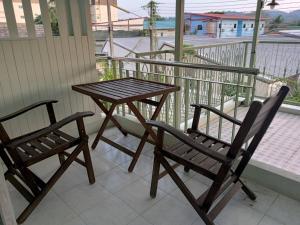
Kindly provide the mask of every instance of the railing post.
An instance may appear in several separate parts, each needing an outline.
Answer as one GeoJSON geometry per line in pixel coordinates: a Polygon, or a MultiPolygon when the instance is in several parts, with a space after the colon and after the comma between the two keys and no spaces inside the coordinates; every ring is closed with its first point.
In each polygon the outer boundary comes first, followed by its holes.
{"type": "MultiPolygon", "coordinates": [[[[141,78],[141,67],[139,62],[136,62],[136,78],[139,79],[141,78]]],[[[139,102],[138,101],[137,106],[139,111],[141,111],[141,103],[139,102]]],[[[135,58],[138,59],[141,57],[137,54],[135,54],[135,58]]],[[[145,116],[144,114],[143,116],[145,116]]]]}
{"type": "MultiPolygon", "coordinates": [[[[180,62],[182,58],[183,50],[183,44],[184,24],[184,0],[176,0],[176,21],[175,42],[175,61],[180,62]]],[[[175,93],[175,98],[174,119],[174,124],[176,128],[180,128],[181,118],[181,91],[179,91],[175,93]]],[[[181,72],[179,67],[175,67],[174,70],[175,81],[175,85],[182,87],[181,82],[180,75],[181,77],[181,72]]]]}
{"type": "MultiPolygon", "coordinates": [[[[254,31],[253,32],[253,36],[251,50],[250,64],[249,66],[250,68],[254,68],[255,67],[256,55],[256,51],[259,32],[259,25],[261,13],[263,7],[264,1],[260,0],[257,0],[256,12],[255,21],[254,31]]],[[[246,96],[245,103],[247,105],[249,105],[251,100],[250,101],[250,90],[246,92],[246,96]]],[[[250,76],[248,76],[248,80],[247,84],[248,86],[250,85],[252,81],[252,77],[250,76]]],[[[254,97],[252,95],[251,99],[254,97]]],[[[253,90],[252,93],[253,95],[253,90]]],[[[254,81],[253,83],[255,83],[254,81]]]]}
{"type": "Polygon", "coordinates": [[[185,113],[184,126],[184,130],[187,130],[188,126],[189,113],[190,103],[190,81],[189,79],[185,79],[184,93],[185,113]]]}

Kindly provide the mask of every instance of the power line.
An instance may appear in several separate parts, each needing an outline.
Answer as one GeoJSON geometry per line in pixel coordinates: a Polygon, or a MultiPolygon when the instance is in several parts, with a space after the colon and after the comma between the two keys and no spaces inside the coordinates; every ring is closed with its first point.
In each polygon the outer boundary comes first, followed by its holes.
{"type": "MultiPolygon", "coordinates": [[[[240,10],[245,11],[245,9],[257,10],[256,9],[256,7],[252,6],[253,7],[248,6],[240,7],[230,7],[220,6],[222,7],[217,7],[217,10],[226,10],[230,11],[235,10],[240,10]]],[[[193,11],[198,10],[205,10],[203,11],[211,10],[212,7],[206,8],[208,7],[202,8],[198,8],[192,7],[194,8],[187,8],[185,9],[193,11]]],[[[282,7],[278,6],[277,9],[280,10],[297,9],[299,9],[299,7],[282,7]]],[[[172,9],[166,8],[164,9],[159,9],[159,12],[175,12],[175,8],[174,10],[172,9]]],[[[266,8],[264,8],[264,10],[269,10],[266,8]]]]}
{"type": "MultiPolygon", "coordinates": [[[[249,3],[247,4],[240,4],[228,5],[224,5],[221,7],[237,6],[242,6],[244,7],[247,6],[245,7],[250,6],[256,6],[256,3],[249,3]]],[[[196,7],[194,6],[185,6],[185,8],[191,8],[196,9],[200,8],[199,9],[211,7],[217,7],[215,6],[210,6],[208,2],[207,6],[196,7]]],[[[283,5],[299,4],[300,4],[300,2],[288,2],[286,3],[282,3],[278,6],[276,7],[279,7],[283,5]]],[[[175,8],[175,6],[171,5],[165,8],[161,8],[164,9],[170,9],[170,7],[175,8]]]]}

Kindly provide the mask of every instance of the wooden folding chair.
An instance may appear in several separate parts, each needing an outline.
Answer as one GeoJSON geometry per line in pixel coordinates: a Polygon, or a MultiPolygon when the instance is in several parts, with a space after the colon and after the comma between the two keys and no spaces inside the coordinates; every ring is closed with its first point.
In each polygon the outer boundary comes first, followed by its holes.
{"type": "Polygon", "coordinates": [[[169,174],[173,180],[199,215],[207,225],[213,225],[216,217],[240,188],[253,200],[257,199],[255,195],[239,178],[246,167],[253,154],[268,128],[289,90],[289,87],[282,87],[277,94],[267,99],[263,103],[256,101],[252,102],[244,120],[242,122],[214,108],[204,105],[192,105],[195,109],[192,127],[187,130],[188,135],[168,125],[161,122],[149,121],[148,124],[153,126],[158,127],[158,139],[156,144],[152,178],[150,195],[154,198],[156,196],[158,181],[164,174],[169,174]],[[198,125],[202,108],[213,112],[227,120],[241,127],[231,144],[202,133],[198,129],[198,125]],[[184,166],[186,171],[191,169],[212,180],[211,186],[198,198],[193,195],[166,159],[170,159],[184,166]],[[166,131],[180,141],[173,146],[169,147],[163,147],[164,135],[166,131]],[[159,174],[160,164],[165,168],[165,172],[159,174]],[[242,147],[248,142],[247,149],[242,147]]]}
{"type": "Polygon", "coordinates": [[[18,223],[23,223],[46,195],[71,164],[74,160],[86,168],[90,184],[94,184],[95,180],[88,144],[88,137],[85,131],[83,117],[92,116],[93,112],[86,112],[76,113],[58,122],[56,120],[52,103],[58,102],[54,100],[49,100],[36,103],[7,116],[0,118],[0,155],[7,168],[5,173],[5,177],[24,197],[29,203],[17,220],[18,223]],[[50,126],[28,134],[15,138],[11,139],[1,123],[14,118],[26,112],[43,105],[46,106],[50,121],[50,126]],[[45,182],[29,169],[30,166],[46,159],[54,155],[58,155],[61,164],[59,168],[49,180],[45,182]],[[76,120],[78,131],[78,137],[74,137],[60,130],[64,126],[76,120]],[[84,162],[76,157],[83,151],[84,162]],[[75,147],[71,153],[65,150],[75,147]]]}

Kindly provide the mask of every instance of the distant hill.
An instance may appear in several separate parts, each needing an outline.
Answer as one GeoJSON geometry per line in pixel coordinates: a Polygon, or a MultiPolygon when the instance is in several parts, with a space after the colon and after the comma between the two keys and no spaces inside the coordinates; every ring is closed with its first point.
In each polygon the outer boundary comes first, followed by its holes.
{"type": "Polygon", "coordinates": [[[263,16],[273,19],[280,15],[284,18],[284,22],[287,23],[300,22],[300,10],[296,10],[288,13],[283,11],[277,10],[266,10],[268,11],[263,11],[263,16]]]}

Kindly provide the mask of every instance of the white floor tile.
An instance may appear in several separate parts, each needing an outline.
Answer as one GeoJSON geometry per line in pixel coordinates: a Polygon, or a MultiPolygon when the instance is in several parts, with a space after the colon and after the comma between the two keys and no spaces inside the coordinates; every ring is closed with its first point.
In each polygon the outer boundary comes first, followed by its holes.
{"type": "Polygon", "coordinates": [[[135,174],[133,173],[128,173],[128,172],[124,170],[119,167],[116,167],[110,171],[105,173],[102,175],[97,177],[97,182],[98,182],[109,191],[112,193],[118,192],[119,191],[124,187],[134,182],[140,178],[135,174]]]}
{"type": "Polygon", "coordinates": [[[127,163],[132,160],[132,157],[126,154],[115,148],[112,148],[112,149],[106,152],[100,152],[99,155],[104,158],[108,160],[113,162],[118,165],[123,163],[127,163]]]}
{"type": "Polygon", "coordinates": [[[83,212],[97,204],[102,202],[103,200],[107,198],[112,197],[112,194],[103,188],[103,187],[98,184],[88,185],[90,184],[81,184],[68,191],[64,192],[59,195],[64,202],[66,203],[78,214],[83,212]]]}
{"type": "Polygon", "coordinates": [[[149,223],[145,220],[145,219],[139,216],[139,217],[136,218],[127,225],[153,225],[149,223]]]}
{"type": "Polygon", "coordinates": [[[265,215],[258,225],[288,225],[283,223],[282,223],[270,217],[266,216],[265,215]]]}
{"type": "MultiPolygon", "coordinates": [[[[114,162],[108,160],[100,156],[94,155],[92,155],[92,160],[94,171],[96,177],[105,173],[106,172],[111,170],[117,166],[114,162]]],[[[85,170],[85,168],[78,164],[77,165],[77,166],[84,169],[85,170]]],[[[83,172],[87,173],[85,171],[83,172]]]]}
{"type": "Polygon", "coordinates": [[[64,224],[60,224],[63,225],[86,225],[81,219],[80,217],[76,216],[76,217],[69,221],[64,224]]]}
{"type": "Polygon", "coordinates": [[[245,182],[250,189],[256,194],[257,198],[254,202],[241,190],[234,196],[234,199],[252,208],[262,212],[264,213],[267,211],[278,196],[278,193],[275,192],[269,189],[254,183],[246,182],[245,182]]]}
{"type": "Polygon", "coordinates": [[[81,219],[88,225],[127,225],[131,221],[138,216],[130,207],[121,200],[119,198],[112,196],[114,197],[107,198],[105,199],[100,203],[89,209],[81,214],[80,215],[81,219]]]}
{"type": "Polygon", "coordinates": [[[142,216],[150,223],[156,225],[191,225],[196,219],[197,215],[195,211],[188,205],[183,203],[175,198],[170,196],[166,196],[151,208],[145,212],[142,216]]]}
{"type": "Polygon", "coordinates": [[[222,225],[257,225],[264,215],[262,213],[242,204],[237,202],[233,200],[231,200],[217,217],[215,220],[216,223],[222,225]]]}
{"type": "Polygon", "coordinates": [[[156,203],[163,197],[167,194],[159,190],[158,191],[156,198],[151,198],[149,192],[150,194],[150,184],[143,180],[137,180],[137,181],[127,186],[116,193],[116,195],[137,212],[140,213],[144,212],[146,210],[152,206],[156,203]]]}
{"type": "Polygon", "coordinates": [[[44,179],[50,176],[51,175],[53,175],[56,170],[60,167],[60,163],[57,155],[56,155],[49,158],[31,166],[30,167],[34,173],[36,173],[40,178],[44,179]]]}
{"type": "MultiPolygon", "coordinates": [[[[167,175],[165,176],[159,180],[158,187],[165,192],[168,193],[174,192],[177,188],[178,189],[176,185],[169,175],[167,175]]],[[[192,178],[185,174],[187,173],[178,172],[178,175],[184,182],[192,178]]],[[[152,175],[152,173],[150,173],[150,174],[144,177],[144,178],[147,182],[151,183],[152,175]]]]}
{"type": "MultiPolygon", "coordinates": [[[[147,156],[141,154],[134,168],[133,172],[138,175],[142,177],[143,177],[151,173],[152,171],[153,166],[153,162],[151,158],[147,156]]],[[[119,165],[121,167],[125,169],[123,170],[127,170],[131,162],[131,159],[130,161],[123,163],[119,165]]]]}
{"type": "MultiPolygon", "coordinates": [[[[195,197],[196,198],[197,198],[203,193],[207,190],[208,187],[204,184],[195,179],[192,178],[185,182],[185,183],[188,188],[192,193],[195,197]]],[[[188,203],[187,199],[185,197],[181,191],[182,190],[178,189],[177,190],[169,194],[171,195],[183,202],[186,203],[188,203]]]]}
{"type": "Polygon", "coordinates": [[[24,225],[61,225],[65,223],[76,217],[76,214],[60,199],[53,193],[49,193],[38,206],[29,217],[25,222],[24,225]]]}
{"type": "Polygon", "coordinates": [[[300,202],[294,200],[290,198],[280,195],[279,196],[266,214],[275,219],[279,221],[288,225],[299,225],[300,223],[300,202]]]}
{"type": "Polygon", "coordinates": [[[85,182],[85,183],[89,183],[88,178],[85,167],[78,167],[74,165],[71,165],[62,176],[54,186],[53,188],[56,193],[62,193],[69,190],[78,185],[85,182]]]}

